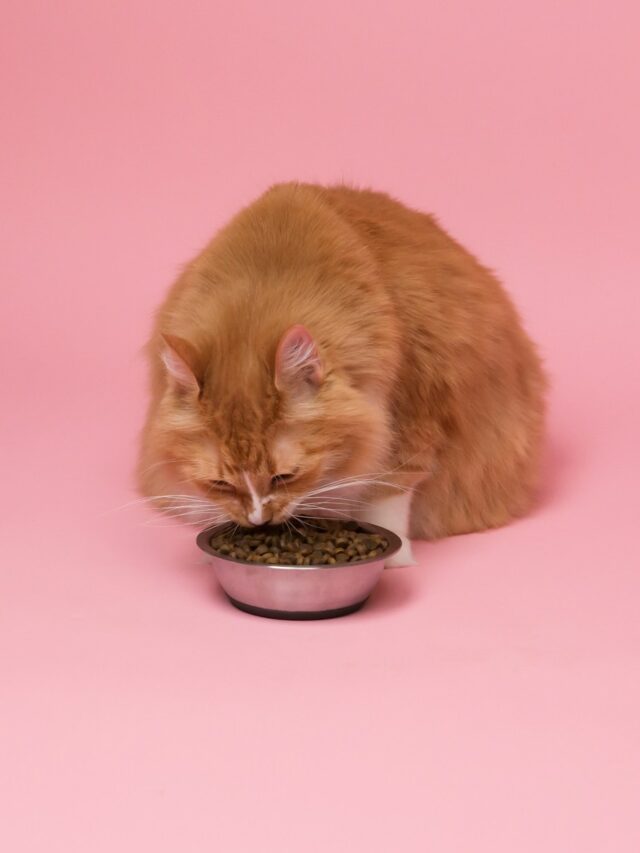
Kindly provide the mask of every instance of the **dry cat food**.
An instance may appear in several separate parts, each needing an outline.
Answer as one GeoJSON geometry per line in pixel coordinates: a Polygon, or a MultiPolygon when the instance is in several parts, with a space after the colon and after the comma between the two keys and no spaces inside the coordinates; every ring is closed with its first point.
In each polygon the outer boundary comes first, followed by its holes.
{"type": "Polygon", "coordinates": [[[296,526],[275,526],[251,529],[224,530],[210,539],[211,547],[221,555],[252,563],[290,565],[330,565],[367,560],[381,556],[388,548],[388,541],[381,535],[365,531],[354,522],[348,522],[319,520],[312,525],[296,526]]]}

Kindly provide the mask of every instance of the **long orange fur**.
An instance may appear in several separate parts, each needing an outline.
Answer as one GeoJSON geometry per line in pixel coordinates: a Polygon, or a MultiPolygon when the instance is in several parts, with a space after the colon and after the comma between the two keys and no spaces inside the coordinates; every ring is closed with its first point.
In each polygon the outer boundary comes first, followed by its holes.
{"type": "MultiPolygon", "coordinates": [[[[290,183],[274,186],[235,217],[185,269],[160,308],[148,349],[152,378],[151,400],[141,447],[139,474],[140,491],[164,511],[195,523],[231,519],[241,524],[326,513],[353,515],[384,523],[406,538],[434,538],[502,525],[529,510],[535,495],[543,433],[545,377],[539,359],[513,305],[497,278],[429,217],[377,192],[290,183]]],[[[408,546],[398,560],[412,561],[408,546]]]]}

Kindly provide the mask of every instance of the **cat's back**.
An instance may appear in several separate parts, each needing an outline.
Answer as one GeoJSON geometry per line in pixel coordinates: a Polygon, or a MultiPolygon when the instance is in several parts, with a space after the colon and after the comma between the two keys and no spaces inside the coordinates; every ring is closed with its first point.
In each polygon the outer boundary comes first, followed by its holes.
{"type": "Polygon", "coordinates": [[[375,259],[380,278],[395,305],[395,311],[400,320],[414,328],[429,326],[430,333],[445,338],[450,335],[453,322],[457,336],[475,335],[479,323],[514,322],[513,304],[496,276],[441,227],[434,216],[409,207],[385,193],[337,185],[313,188],[320,196],[353,230],[375,259]]]}
{"type": "Polygon", "coordinates": [[[410,208],[384,193],[341,186],[322,189],[323,197],[356,231],[377,260],[381,278],[393,302],[395,314],[405,335],[413,342],[413,362],[417,372],[411,380],[415,387],[424,379],[434,352],[452,373],[476,376],[483,371],[495,374],[496,365],[521,365],[537,395],[545,383],[537,351],[525,331],[513,302],[496,275],[446,232],[432,216],[410,208]],[[421,363],[421,352],[427,353],[426,363],[421,363]]]}
{"type": "Polygon", "coordinates": [[[436,300],[451,297],[454,293],[463,298],[466,292],[475,299],[501,300],[506,296],[495,276],[441,226],[433,215],[411,208],[387,194],[368,189],[359,189],[343,185],[315,188],[322,198],[353,230],[375,259],[379,270],[388,287],[401,292],[410,300],[422,300],[428,295],[436,300]]]}
{"type": "Polygon", "coordinates": [[[367,189],[360,189],[343,185],[317,187],[324,201],[334,209],[356,232],[381,262],[390,262],[399,255],[427,257],[431,254],[440,256],[448,251],[455,255],[468,255],[464,249],[451,238],[430,214],[414,209],[385,193],[367,189]]]}

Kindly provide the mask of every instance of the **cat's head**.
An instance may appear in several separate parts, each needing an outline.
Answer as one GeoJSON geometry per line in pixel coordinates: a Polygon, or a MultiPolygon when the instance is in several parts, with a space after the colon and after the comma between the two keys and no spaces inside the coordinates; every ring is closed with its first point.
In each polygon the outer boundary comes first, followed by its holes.
{"type": "Polygon", "coordinates": [[[244,526],[331,514],[355,515],[368,472],[376,471],[390,440],[385,407],[368,391],[360,387],[327,358],[306,326],[295,325],[287,330],[261,353],[245,341],[202,355],[183,339],[164,334],[158,346],[166,385],[154,421],[152,471],[146,478],[145,492],[155,492],[166,512],[196,524],[232,521],[244,526]]]}

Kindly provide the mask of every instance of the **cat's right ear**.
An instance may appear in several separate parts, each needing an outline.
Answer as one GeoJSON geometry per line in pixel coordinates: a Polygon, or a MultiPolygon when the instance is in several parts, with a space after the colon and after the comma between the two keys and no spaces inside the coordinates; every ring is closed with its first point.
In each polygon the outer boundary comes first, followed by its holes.
{"type": "Polygon", "coordinates": [[[310,390],[315,391],[322,383],[324,376],[323,366],[315,340],[305,326],[295,325],[286,331],[278,345],[275,362],[275,380],[276,388],[280,391],[286,390],[293,391],[310,390]]]}
{"type": "Polygon", "coordinates": [[[186,341],[176,336],[165,334],[161,334],[161,357],[167,372],[170,381],[176,387],[199,394],[202,386],[198,377],[197,364],[197,356],[192,346],[186,341]]]}

